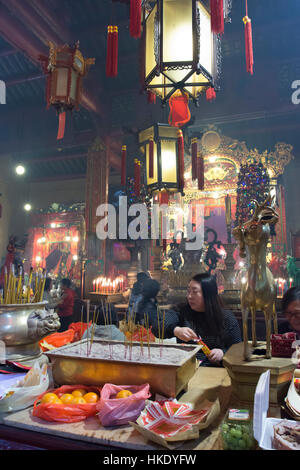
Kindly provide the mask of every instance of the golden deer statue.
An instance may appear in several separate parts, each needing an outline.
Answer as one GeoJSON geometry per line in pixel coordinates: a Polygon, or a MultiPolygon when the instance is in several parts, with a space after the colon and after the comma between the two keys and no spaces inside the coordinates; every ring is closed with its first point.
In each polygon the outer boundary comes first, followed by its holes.
{"type": "Polygon", "coordinates": [[[260,309],[264,313],[266,328],[266,358],[271,358],[270,338],[271,336],[271,322],[273,317],[274,325],[274,332],[278,333],[275,304],[276,294],[276,289],[273,275],[266,265],[266,254],[267,244],[270,237],[270,225],[276,224],[279,218],[273,207],[273,199],[270,194],[261,205],[254,199],[255,209],[252,218],[243,224],[241,223],[233,229],[234,238],[239,242],[240,256],[245,258],[247,255],[248,267],[245,283],[241,287],[241,304],[243,328],[244,354],[244,360],[250,360],[251,352],[248,346],[248,315],[250,310],[252,318],[252,347],[257,346],[256,331],[256,311],[260,309]]]}

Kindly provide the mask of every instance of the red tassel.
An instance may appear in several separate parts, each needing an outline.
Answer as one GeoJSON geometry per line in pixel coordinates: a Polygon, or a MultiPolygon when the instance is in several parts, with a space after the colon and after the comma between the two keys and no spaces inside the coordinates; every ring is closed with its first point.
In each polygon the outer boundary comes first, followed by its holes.
{"type": "Polygon", "coordinates": [[[130,35],[134,38],[139,38],[141,35],[141,15],[142,9],[141,4],[141,0],[130,0],[130,35]]]}
{"type": "Polygon", "coordinates": [[[153,178],[154,176],[154,142],[152,138],[150,138],[149,143],[149,178],[153,178]]]}
{"type": "Polygon", "coordinates": [[[246,65],[246,69],[248,73],[253,74],[253,66],[254,62],[253,55],[253,51],[252,32],[252,28],[251,19],[247,16],[243,17],[243,21],[245,25],[245,45],[246,65]]]}
{"type": "Polygon", "coordinates": [[[193,180],[197,179],[197,138],[193,138],[191,142],[191,146],[192,162],[192,180],[193,180]]]}
{"type": "Polygon", "coordinates": [[[213,87],[209,87],[206,91],[206,97],[207,101],[211,101],[215,99],[216,99],[216,95],[215,91],[213,87]]]}
{"type": "Polygon", "coordinates": [[[217,34],[224,33],[224,11],[223,0],[210,0],[211,20],[211,28],[212,32],[217,34]]]}
{"type": "Polygon", "coordinates": [[[178,154],[178,172],[179,176],[178,180],[179,184],[179,191],[183,191],[184,187],[184,141],[182,131],[178,128],[177,134],[178,154]]]}
{"type": "Polygon", "coordinates": [[[106,65],[106,75],[109,77],[115,77],[118,72],[118,26],[108,26],[107,44],[106,65]]]}
{"type": "Polygon", "coordinates": [[[197,158],[197,170],[198,188],[199,190],[203,190],[204,188],[204,160],[200,153],[198,153],[197,158]]]}
{"type": "Polygon", "coordinates": [[[112,32],[113,28],[112,26],[108,26],[107,29],[107,44],[106,63],[106,74],[107,76],[111,76],[112,70],[112,32]]]}
{"type": "Polygon", "coordinates": [[[66,112],[62,112],[60,113],[59,114],[59,126],[58,130],[57,139],[58,140],[62,139],[64,136],[65,128],[66,116],[66,112]]]}
{"type": "Polygon", "coordinates": [[[152,92],[148,90],[147,93],[147,100],[149,104],[155,104],[156,102],[156,95],[152,92]]]}
{"type": "Polygon", "coordinates": [[[140,178],[141,174],[140,169],[140,163],[136,158],[134,161],[134,192],[136,197],[139,197],[140,195],[140,178]]]}
{"type": "Polygon", "coordinates": [[[122,147],[122,151],[121,168],[121,185],[124,186],[126,185],[126,155],[127,151],[126,145],[123,145],[122,147]]]}
{"type": "Polygon", "coordinates": [[[118,28],[117,26],[113,26],[113,33],[112,42],[113,40],[112,49],[112,76],[117,76],[118,72],[118,28]]]}
{"type": "Polygon", "coordinates": [[[136,196],[138,197],[140,196],[141,182],[141,162],[139,161],[137,161],[137,192],[136,196]]]}

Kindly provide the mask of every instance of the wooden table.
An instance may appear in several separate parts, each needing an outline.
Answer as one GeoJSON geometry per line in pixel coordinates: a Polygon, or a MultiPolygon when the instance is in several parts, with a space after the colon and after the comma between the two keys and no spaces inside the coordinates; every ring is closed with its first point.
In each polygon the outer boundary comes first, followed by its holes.
{"type": "MultiPolygon", "coordinates": [[[[130,426],[123,426],[116,428],[106,428],[102,427],[97,417],[92,417],[82,422],[69,424],[65,423],[55,423],[47,422],[32,416],[32,407],[18,412],[0,415],[0,438],[7,439],[25,444],[33,444],[38,447],[51,450],[73,450],[112,449],[153,451],[166,449],[150,441],[146,441],[142,435],[130,426]]],[[[228,408],[231,394],[231,383],[226,368],[199,367],[189,383],[187,392],[178,401],[197,403],[206,398],[212,401],[219,397],[221,408],[221,413],[215,422],[208,428],[202,431],[199,438],[191,441],[187,441],[175,449],[185,451],[190,450],[221,449],[220,440],[220,430],[219,426],[228,408]]]]}

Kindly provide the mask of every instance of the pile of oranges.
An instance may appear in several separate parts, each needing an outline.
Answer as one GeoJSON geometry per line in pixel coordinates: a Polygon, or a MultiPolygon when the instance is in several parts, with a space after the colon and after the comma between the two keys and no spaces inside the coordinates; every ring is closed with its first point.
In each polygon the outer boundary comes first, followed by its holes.
{"type": "Polygon", "coordinates": [[[42,397],[41,402],[42,404],[46,403],[61,404],[65,405],[74,404],[88,404],[86,403],[92,404],[96,403],[100,398],[98,394],[93,392],[88,392],[83,389],[77,389],[70,393],[66,393],[60,396],[52,392],[48,392],[42,397]]]}

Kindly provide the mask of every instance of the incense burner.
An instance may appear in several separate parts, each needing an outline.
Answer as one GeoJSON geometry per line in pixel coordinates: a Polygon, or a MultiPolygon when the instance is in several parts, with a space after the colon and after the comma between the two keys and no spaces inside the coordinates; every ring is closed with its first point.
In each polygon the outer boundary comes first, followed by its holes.
{"type": "MultiPolygon", "coordinates": [[[[95,352],[88,353],[89,345],[87,339],[44,353],[51,359],[54,382],[58,385],[72,385],[76,384],[95,385],[102,385],[106,383],[112,383],[118,385],[139,385],[149,382],[152,395],[158,393],[167,397],[175,397],[186,388],[189,381],[196,371],[197,364],[196,355],[201,347],[192,345],[150,343],[149,348],[144,344],[144,351],[138,359],[130,351],[130,347],[126,348],[123,342],[102,340],[96,338],[93,343],[95,352]],[[114,350],[112,356],[106,353],[109,348],[114,350]],[[170,360],[170,350],[173,350],[173,360],[170,360]],[[156,361],[150,362],[152,357],[156,355],[156,361]],[[100,354],[102,347],[104,354],[100,354]]],[[[140,343],[132,342],[131,347],[140,348],[140,343]]]]}
{"type": "Polygon", "coordinates": [[[20,362],[34,359],[40,357],[42,353],[38,342],[44,337],[58,330],[60,326],[59,317],[54,311],[49,311],[45,309],[47,302],[40,302],[40,303],[0,305],[0,340],[5,343],[5,352],[7,360],[20,362]]]}

